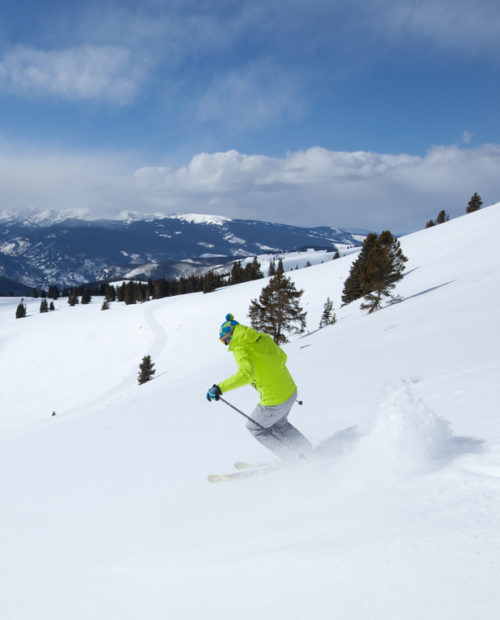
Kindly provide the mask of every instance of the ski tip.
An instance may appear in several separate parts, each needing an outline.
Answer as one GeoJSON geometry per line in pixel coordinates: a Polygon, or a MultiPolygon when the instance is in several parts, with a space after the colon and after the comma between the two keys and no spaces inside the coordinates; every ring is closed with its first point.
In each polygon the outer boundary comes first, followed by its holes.
{"type": "Polygon", "coordinates": [[[268,463],[250,463],[243,461],[236,461],[234,464],[235,469],[238,470],[255,469],[263,467],[267,467],[268,463]]]}
{"type": "Polygon", "coordinates": [[[208,478],[207,478],[210,483],[214,483],[221,482],[225,480],[225,476],[224,475],[216,474],[211,474],[213,475],[209,475],[208,478]]]}

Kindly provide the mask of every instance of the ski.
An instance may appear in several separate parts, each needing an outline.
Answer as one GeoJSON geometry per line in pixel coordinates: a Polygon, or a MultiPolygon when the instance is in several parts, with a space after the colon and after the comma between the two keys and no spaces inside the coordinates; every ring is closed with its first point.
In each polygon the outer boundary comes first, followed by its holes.
{"type": "Polygon", "coordinates": [[[262,464],[261,466],[250,468],[244,468],[234,472],[225,474],[213,474],[208,476],[208,481],[212,483],[225,482],[233,481],[265,474],[274,471],[280,467],[269,464],[262,464]]]}
{"type": "Polygon", "coordinates": [[[269,466],[269,463],[264,462],[260,463],[250,463],[243,461],[236,461],[234,464],[235,469],[240,470],[256,469],[259,468],[269,466]]]}

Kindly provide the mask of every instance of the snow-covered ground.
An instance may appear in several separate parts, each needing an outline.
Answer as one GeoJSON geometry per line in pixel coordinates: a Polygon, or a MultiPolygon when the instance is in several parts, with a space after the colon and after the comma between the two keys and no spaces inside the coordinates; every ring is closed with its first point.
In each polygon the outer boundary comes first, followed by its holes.
{"type": "MultiPolygon", "coordinates": [[[[408,261],[406,275],[396,290],[405,300],[368,316],[355,303],[339,309],[342,286],[354,257],[350,256],[289,273],[304,293],[310,333],[285,346],[304,406],[295,408],[290,419],[317,445],[322,444],[324,459],[238,482],[210,486],[206,474],[230,471],[234,460],[263,461],[269,455],[246,431],[243,418],[222,403],[207,403],[206,389],[235,371],[233,358],[218,341],[218,328],[228,311],[246,323],[249,301],[258,296],[265,281],[245,283],[206,295],[196,294],[129,306],[115,303],[103,313],[100,298],[88,306],[69,307],[65,300],[56,301],[56,312],[38,314],[39,300],[28,301],[28,318],[14,319],[18,299],[0,298],[0,469],[0,619],[5,620],[308,620],[497,620],[500,616],[500,345],[498,311],[500,299],[500,204],[401,239],[408,261]],[[158,369],[154,381],[137,386],[138,363],[149,353],[158,369]],[[338,324],[316,331],[327,296],[334,300],[338,324]]],[[[249,414],[257,399],[251,387],[226,394],[229,401],[249,414]]]]}

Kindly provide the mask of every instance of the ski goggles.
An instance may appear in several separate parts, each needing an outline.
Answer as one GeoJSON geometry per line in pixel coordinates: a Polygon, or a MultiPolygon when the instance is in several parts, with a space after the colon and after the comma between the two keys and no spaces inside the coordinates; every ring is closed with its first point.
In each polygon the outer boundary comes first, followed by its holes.
{"type": "Polygon", "coordinates": [[[220,337],[220,341],[225,345],[228,346],[230,342],[232,337],[232,333],[228,333],[230,334],[225,334],[224,336],[220,337]]]}

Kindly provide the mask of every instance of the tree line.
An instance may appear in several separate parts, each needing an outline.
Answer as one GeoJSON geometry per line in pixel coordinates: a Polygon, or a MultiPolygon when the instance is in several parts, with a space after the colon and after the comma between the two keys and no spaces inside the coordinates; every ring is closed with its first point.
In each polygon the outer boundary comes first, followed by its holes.
{"type": "MultiPolygon", "coordinates": [[[[466,214],[472,213],[480,209],[483,203],[482,199],[476,191],[470,199],[466,208],[466,214]]],[[[435,220],[430,220],[427,222],[425,227],[428,228],[447,222],[450,218],[445,210],[441,210],[435,220]]]]}
{"type": "MultiPolygon", "coordinates": [[[[40,294],[36,288],[32,289],[32,298],[41,298],[40,313],[55,309],[52,302],[48,304],[47,299],[55,300],[66,296],[70,307],[79,304],[89,304],[94,296],[104,297],[102,309],[109,309],[109,303],[115,301],[131,304],[142,303],[149,300],[197,292],[208,293],[218,288],[253,280],[259,279],[264,277],[259,260],[255,257],[252,261],[243,266],[241,261],[237,261],[233,264],[230,272],[220,273],[210,270],[204,274],[170,279],[163,277],[145,282],[135,281],[125,281],[119,285],[108,283],[87,284],[60,289],[55,285],[49,286],[47,291],[43,288],[40,294]]],[[[22,318],[26,316],[26,306],[23,299],[16,310],[16,318],[22,318]]]]}

